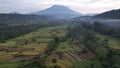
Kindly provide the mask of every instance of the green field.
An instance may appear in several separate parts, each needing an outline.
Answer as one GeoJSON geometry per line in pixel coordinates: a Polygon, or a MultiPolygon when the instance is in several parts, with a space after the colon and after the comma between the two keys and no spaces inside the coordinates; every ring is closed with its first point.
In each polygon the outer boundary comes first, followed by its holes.
{"type": "Polygon", "coordinates": [[[40,29],[39,29],[35,31],[19,37],[9,40],[8,41],[4,43],[0,43],[0,47],[2,47],[0,50],[1,50],[0,53],[0,58],[1,64],[0,62],[0,68],[17,68],[18,64],[19,65],[19,61],[27,58],[26,57],[26,55],[28,59],[32,56],[34,56],[40,53],[43,54],[45,51],[49,42],[51,41],[53,36],[56,35],[60,36],[61,37],[63,36],[64,37],[67,32],[66,30],[66,26],[62,25],[61,26],[49,27],[44,28],[40,29]],[[15,56],[16,54],[20,54],[25,55],[25,57],[18,57],[14,58],[14,54],[15,56]],[[14,62],[15,61],[11,62],[12,60],[16,60],[18,63],[14,62]],[[10,63],[1,63],[4,62],[5,61],[7,61],[10,63]],[[4,50],[1,49],[3,48],[4,50]]]}
{"type": "Polygon", "coordinates": [[[101,42],[107,39],[108,40],[108,44],[111,48],[120,49],[120,40],[113,37],[103,35],[96,33],[97,37],[101,39],[100,40],[99,42],[101,42]]]}

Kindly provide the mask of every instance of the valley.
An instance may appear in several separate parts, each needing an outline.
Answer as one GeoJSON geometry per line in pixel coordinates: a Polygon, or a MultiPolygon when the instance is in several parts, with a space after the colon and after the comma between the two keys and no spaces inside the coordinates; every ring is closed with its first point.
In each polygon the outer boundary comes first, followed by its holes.
{"type": "Polygon", "coordinates": [[[39,1],[41,0],[36,1],[30,0],[19,0],[21,1],[13,0],[2,0],[4,1],[0,1],[0,10],[0,63],[0,68],[120,68],[120,9],[115,9],[120,7],[115,7],[120,1],[116,0],[114,5],[112,0],[111,1],[105,0],[96,1],[94,0],[80,1],[74,0],[76,1],[63,0],[65,1],[59,0],[47,0],[39,1]],[[115,10],[110,10],[110,9],[114,9],[115,10]],[[107,11],[105,12],[101,12],[103,11],[107,11]],[[14,6],[12,5],[15,4],[14,6]]]}
{"type": "Polygon", "coordinates": [[[3,43],[0,43],[0,68],[9,68],[7,67],[15,68],[19,68],[17,67],[24,68],[29,68],[25,66],[27,65],[30,66],[32,67],[31,68],[38,67],[40,66],[32,64],[32,66],[30,64],[30,63],[37,62],[41,62],[41,60],[35,61],[34,61],[36,56],[40,56],[36,59],[41,58],[42,58],[44,62],[42,63],[41,67],[44,68],[43,65],[45,65],[45,68],[53,67],[62,68],[85,68],[89,67],[94,66],[94,68],[103,68],[102,65],[102,63],[97,59],[98,55],[104,55],[101,53],[105,53],[104,56],[106,53],[106,47],[104,52],[103,48],[104,50],[104,47],[102,47],[102,52],[98,46],[102,46],[101,43],[102,42],[107,39],[111,39],[107,42],[105,43],[109,44],[106,46],[109,48],[116,49],[120,49],[120,47],[119,40],[118,40],[115,38],[109,36],[103,35],[99,33],[94,32],[91,34],[89,35],[93,35],[93,38],[94,42],[90,41],[88,42],[84,42],[87,33],[88,33],[87,29],[82,29],[81,27],[79,28],[80,32],[79,33],[73,32],[78,29],[73,29],[76,28],[76,25],[73,26],[73,28],[68,28],[71,27],[71,24],[62,24],[62,25],[50,27],[46,27],[44,28],[38,29],[32,32],[21,36],[16,38],[11,39],[3,43]],[[94,48],[96,48],[96,45],[98,49],[97,48],[95,52],[91,47],[94,48]],[[100,38],[99,39],[99,40],[95,42],[96,37],[100,38]],[[89,45],[89,46],[87,45],[88,43],[89,45]],[[73,33],[70,32],[72,31],[73,33]]]}

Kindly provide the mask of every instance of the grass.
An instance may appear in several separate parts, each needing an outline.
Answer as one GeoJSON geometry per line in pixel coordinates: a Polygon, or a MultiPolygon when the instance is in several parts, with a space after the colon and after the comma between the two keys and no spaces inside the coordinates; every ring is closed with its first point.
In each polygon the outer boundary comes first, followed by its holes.
{"type": "Polygon", "coordinates": [[[110,39],[108,42],[110,47],[117,49],[120,49],[120,41],[114,38],[110,39]]]}
{"type": "Polygon", "coordinates": [[[10,60],[12,61],[0,61],[0,68],[17,68],[20,63],[19,62],[15,60],[10,60]]]}
{"type": "Polygon", "coordinates": [[[16,42],[10,40],[5,43],[0,43],[0,46],[15,46],[16,42]]]}
{"type": "Polygon", "coordinates": [[[49,38],[39,38],[38,37],[37,42],[43,43],[47,43],[51,41],[53,39],[49,38]]]}
{"type": "Polygon", "coordinates": [[[91,68],[92,64],[94,68],[103,68],[100,62],[101,61],[95,60],[90,60],[82,61],[78,61],[72,60],[71,63],[73,64],[73,68],[91,68]]]}
{"type": "Polygon", "coordinates": [[[99,34],[96,33],[97,37],[101,38],[100,39],[99,42],[101,42],[106,39],[108,39],[108,44],[111,48],[120,49],[120,40],[113,37],[103,35],[99,34]]]}
{"type": "Polygon", "coordinates": [[[8,63],[6,64],[2,64],[1,63],[0,68],[17,68],[19,64],[20,63],[8,63]]]}
{"type": "MultiPolygon", "coordinates": [[[[73,65],[74,68],[85,68],[89,67],[89,64],[84,61],[71,61],[73,65]]],[[[90,64],[90,61],[89,62],[90,64]]]]}
{"type": "Polygon", "coordinates": [[[77,51],[80,52],[82,49],[81,48],[77,46],[73,47],[72,46],[68,41],[64,42],[61,42],[57,49],[56,48],[56,52],[73,52],[73,53],[77,51]]]}
{"type": "Polygon", "coordinates": [[[53,61],[50,60],[46,61],[47,68],[48,67],[52,67],[56,65],[60,66],[62,68],[72,68],[72,63],[67,60],[57,60],[57,62],[56,63],[52,63],[52,62],[53,61]]]}

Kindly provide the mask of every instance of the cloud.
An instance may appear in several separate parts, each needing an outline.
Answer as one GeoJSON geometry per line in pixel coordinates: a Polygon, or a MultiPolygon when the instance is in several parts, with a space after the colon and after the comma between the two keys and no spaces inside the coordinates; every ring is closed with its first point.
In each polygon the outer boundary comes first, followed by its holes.
{"type": "Polygon", "coordinates": [[[0,0],[0,10],[1,14],[3,12],[10,12],[14,11],[22,13],[27,13],[41,10],[49,7],[55,4],[64,5],[70,7],[70,8],[82,13],[98,13],[103,12],[108,10],[117,9],[119,8],[120,4],[120,0],[0,0]]]}

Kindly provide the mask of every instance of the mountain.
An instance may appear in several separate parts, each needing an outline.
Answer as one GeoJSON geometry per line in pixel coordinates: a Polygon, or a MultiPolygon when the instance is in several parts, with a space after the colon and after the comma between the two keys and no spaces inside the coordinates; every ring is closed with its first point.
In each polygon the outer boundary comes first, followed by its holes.
{"type": "Polygon", "coordinates": [[[78,16],[79,16],[83,15],[65,6],[59,5],[53,5],[53,6],[41,11],[31,13],[33,14],[40,15],[49,15],[54,16],[58,18],[70,18],[78,16]]]}
{"type": "Polygon", "coordinates": [[[120,9],[116,10],[113,10],[102,13],[97,15],[93,16],[93,18],[101,18],[114,19],[120,19],[120,9]]]}

